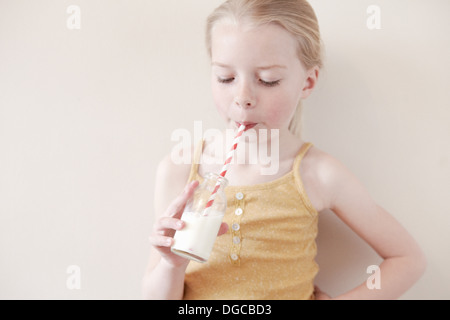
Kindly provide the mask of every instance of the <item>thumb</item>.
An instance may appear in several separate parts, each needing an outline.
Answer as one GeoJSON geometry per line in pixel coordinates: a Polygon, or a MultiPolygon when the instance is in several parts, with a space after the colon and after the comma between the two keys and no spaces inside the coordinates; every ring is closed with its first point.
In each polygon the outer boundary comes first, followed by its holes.
{"type": "Polygon", "coordinates": [[[183,191],[170,205],[166,212],[168,216],[176,218],[180,218],[187,202],[189,199],[193,194],[196,188],[198,187],[199,183],[196,179],[190,183],[186,185],[183,191]]]}

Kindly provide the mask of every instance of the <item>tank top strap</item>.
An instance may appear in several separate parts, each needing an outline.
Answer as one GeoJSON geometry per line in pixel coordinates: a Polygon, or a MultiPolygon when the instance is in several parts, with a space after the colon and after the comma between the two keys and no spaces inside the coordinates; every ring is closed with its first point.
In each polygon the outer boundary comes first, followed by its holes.
{"type": "Polygon", "coordinates": [[[196,177],[198,172],[198,169],[200,162],[203,149],[204,140],[202,138],[197,144],[195,148],[194,155],[192,159],[192,163],[189,178],[188,183],[192,181],[197,178],[196,177]]]}
{"type": "Polygon", "coordinates": [[[315,215],[318,213],[310,201],[306,193],[300,173],[300,165],[302,160],[308,151],[314,144],[308,142],[303,144],[301,148],[294,161],[293,170],[294,177],[296,186],[302,200],[305,206],[309,212],[315,215]]]}
{"type": "Polygon", "coordinates": [[[293,166],[294,171],[298,170],[301,162],[304,157],[308,151],[313,145],[312,143],[306,142],[301,147],[296,157],[295,158],[293,166]]]}

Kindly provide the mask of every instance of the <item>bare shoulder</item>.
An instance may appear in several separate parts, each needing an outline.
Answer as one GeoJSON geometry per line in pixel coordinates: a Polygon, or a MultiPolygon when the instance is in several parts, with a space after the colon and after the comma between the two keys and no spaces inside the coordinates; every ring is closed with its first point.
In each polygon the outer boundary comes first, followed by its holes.
{"type": "Polygon", "coordinates": [[[308,151],[302,160],[300,167],[300,175],[302,178],[305,190],[311,202],[318,212],[326,209],[332,209],[338,191],[344,181],[349,182],[355,179],[351,172],[337,159],[328,153],[314,146],[308,150],[308,151]]]}
{"type": "MultiPolygon", "coordinates": [[[[156,173],[155,190],[155,195],[154,199],[156,214],[158,216],[162,214],[173,200],[182,192],[189,178],[191,167],[191,163],[182,163],[180,164],[173,161],[171,154],[167,155],[159,162],[156,173]]],[[[181,153],[188,152],[193,156],[193,148],[182,150],[181,153]]]]}

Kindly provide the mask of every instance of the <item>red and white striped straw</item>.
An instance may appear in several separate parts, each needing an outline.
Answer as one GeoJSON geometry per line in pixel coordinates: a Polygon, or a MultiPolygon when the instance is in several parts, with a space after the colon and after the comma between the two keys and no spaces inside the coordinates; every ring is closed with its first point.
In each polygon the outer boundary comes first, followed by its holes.
{"type": "MultiPolygon", "coordinates": [[[[233,141],[233,144],[230,150],[227,155],[227,158],[221,171],[220,176],[225,177],[229,167],[234,155],[234,153],[236,149],[242,135],[246,128],[246,126],[242,124],[239,128],[236,136],[233,141]]],[[[207,215],[207,209],[211,207],[215,199],[216,194],[218,190],[220,187],[220,181],[218,181],[205,207],[204,211],[204,215],[207,215]]]]}

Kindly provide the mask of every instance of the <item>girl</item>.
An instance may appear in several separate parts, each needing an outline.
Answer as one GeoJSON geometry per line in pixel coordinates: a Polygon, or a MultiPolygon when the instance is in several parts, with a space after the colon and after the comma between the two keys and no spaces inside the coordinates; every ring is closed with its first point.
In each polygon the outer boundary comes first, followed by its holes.
{"type": "MultiPolygon", "coordinates": [[[[321,210],[330,209],[373,248],[384,260],[380,266],[382,285],[381,290],[369,290],[364,283],[334,299],[396,299],[415,283],[425,270],[425,258],[417,243],[397,221],[373,200],[363,186],[348,169],[327,153],[300,139],[298,127],[302,100],[306,99],[315,88],[322,65],[320,35],[316,15],[306,0],[228,0],[208,17],[206,38],[212,66],[212,89],[214,102],[228,129],[237,130],[240,124],[247,125],[257,132],[259,142],[242,140],[237,153],[248,153],[246,144],[261,143],[260,129],[277,130],[279,169],[275,175],[261,175],[264,164],[233,164],[226,175],[230,185],[226,188],[228,207],[210,259],[204,264],[189,261],[170,252],[174,233],[185,226],[180,218],[185,204],[207,172],[219,172],[224,159],[217,159],[216,164],[199,163],[202,157],[214,157],[216,149],[223,147],[219,140],[203,141],[197,145],[192,165],[175,165],[168,156],[160,164],[157,171],[155,204],[157,216],[150,239],[152,246],[148,268],[143,281],[143,293],[146,298],[161,299],[331,299],[327,294],[314,287],[314,279],[319,269],[315,261],[318,214],[321,210]]],[[[265,142],[269,151],[275,142],[272,135],[265,142]]]]}

